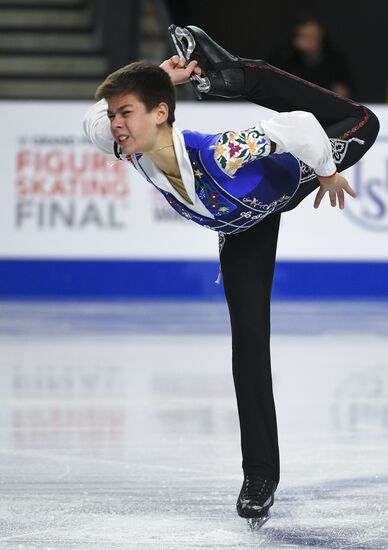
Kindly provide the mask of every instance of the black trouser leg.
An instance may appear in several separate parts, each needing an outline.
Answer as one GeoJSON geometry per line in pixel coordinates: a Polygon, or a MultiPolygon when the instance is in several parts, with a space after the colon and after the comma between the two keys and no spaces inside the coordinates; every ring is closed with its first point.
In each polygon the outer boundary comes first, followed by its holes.
{"type": "Polygon", "coordinates": [[[224,287],[230,314],[232,333],[233,374],[237,400],[240,424],[243,461],[242,465],[245,473],[256,473],[268,479],[279,480],[279,457],[276,418],[272,387],[270,352],[270,298],[274,269],[280,214],[274,214],[244,232],[225,236],[225,242],[220,256],[224,287]]]}
{"type": "MultiPolygon", "coordinates": [[[[221,265],[225,292],[231,317],[233,357],[233,373],[239,413],[244,473],[254,473],[278,481],[279,475],[279,458],[276,419],[272,388],[270,350],[270,300],[280,214],[273,214],[245,232],[225,236],[225,243],[221,253],[221,265]]],[[[378,120],[369,109],[276,69],[260,62],[246,60],[245,97],[255,103],[280,111],[303,110],[311,112],[316,116],[330,137],[347,141],[354,137],[365,141],[365,145],[353,141],[348,144],[346,154],[338,166],[341,171],[358,161],[374,142],[379,128],[378,120]]],[[[320,184],[316,178],[303,185],[284,210],[292,209],[307,195],[320,184]]]]}
{"type": "MultiPolygon", "coordinates": [[[[303,110],[314,114],[330,138],[348,141],[345,155],[339,155],[337,166],[338,171],[344,170],[359,161],[375,141],[379,130],[379,123],[377,118],[371,110],[361,104],[343,97],[272,66],[262,61],[242,60],[245,76],[245,86],[244,97],[253,103],[282,112],[286,111],[303,110]]],[[[309,194],[319,186],[319,179],[315,178],[301,185],[296,194],[282,211],[291,210],[309,194]]]]}

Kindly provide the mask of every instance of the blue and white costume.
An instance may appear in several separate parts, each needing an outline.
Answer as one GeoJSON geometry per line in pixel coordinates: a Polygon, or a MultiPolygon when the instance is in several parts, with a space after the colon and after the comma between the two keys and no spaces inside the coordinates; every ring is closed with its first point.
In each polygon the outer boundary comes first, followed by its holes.
{"type": "Polygon", "coordinates": [[[270,301],[281,212],[294,208],[320,184],[315,175],[326,177],[347,168],[359,161],[376,139],[379,126],[376,116],[363,105],[343,98],[269,65],[262,60],[237,60],[219,47],[198,29],[189,27],[201,44],[203,61],[215,59],[215,66],[210,62],[206,65],[214,76],[211,82],[212,93],[227,97],[241,97],[253,103],[273,110],[274,115],[260,122],[252,121],[252,129],[233,131],[229,129],[217,134],[204,134],[191,131],[180,132],[174,125],[172,134],[175,153],[187,201],[147,154],[122,156],[111,134],[106,102],[102,100],[90,108],[84,119],[84,130],[91,141],[103,151],[131,162],[143,177],[160,191],[175,210],[188,219],[219,232],[220,258],[225,294],[231,319],[232,343],[232,363],[241,432],[242,466],[245,474],[276,487],[279,480],[280,469],[276,414],[272,386],[270,342],[270,301]],[[226,63],[217,63],[226,56],[226,63]]]}
{"type": "Polygon", "coordinates": [[[181,132],[173,125],[173,143],[184,187],[193,204],[189,203],[176,191],[167,178],[146,154],[123,155],[111,135],[105,100],[101,100],[89,109],[84,118],[84,130],[89,139],[104,152],[112,154],[125,161],[131,162],[138,172],[161,192],[172,207],[182,216],[210,229],[226,234],[244,231],[287,204],[297,190],[301,182],[316,175],[329,176],[336,172],[330,140],[317,120],[311,113],[300,111],[277,113],[270,119],[261,121],[251,128],[240,131],[227,131],[215,134],[205,134],[187,130],[181,132]]]}

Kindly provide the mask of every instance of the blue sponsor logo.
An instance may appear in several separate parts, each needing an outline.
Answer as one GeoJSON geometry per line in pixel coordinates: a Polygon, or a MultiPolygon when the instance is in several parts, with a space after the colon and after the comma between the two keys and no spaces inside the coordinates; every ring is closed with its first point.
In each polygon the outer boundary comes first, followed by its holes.
{"type": "Polygon", "coordinates": [[[356,199],[347,198],[345,212],[348,217],[358,224],[375,231],[388,231],[388,159],[384,158],[384,172],[382,177],[368,177],[365,170],[365,165],[363,161],[358,162],[354,167],[349,182],[358,194],[356,199]]]}

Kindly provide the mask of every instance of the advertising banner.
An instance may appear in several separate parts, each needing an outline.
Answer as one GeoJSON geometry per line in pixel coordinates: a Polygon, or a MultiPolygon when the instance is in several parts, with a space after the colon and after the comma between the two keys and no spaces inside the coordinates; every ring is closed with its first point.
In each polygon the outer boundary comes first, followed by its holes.
{"type": "MultiPolygon", "coordinates": [[[[34,102],[0,102],[0,113],[4,130],[1,135],[0,236],[0,258],[111,258],[216,259],[218,252],[216,233],[203,228],[178,216],[159,192],[139,176],[131,166],[101,152],[89,143],[82,130],[82,118],[90,102],[34,102]]],[[[331,208],[327,198],[317,211],[312,206],[315,191],[296,209],[282,216],[278,259],[367,259],[388,260],[388,108],[380,106],[374,109],[380,119],[382,129],[378,141],[357,166],[345,172],[358,194],[357,200],[347,199],[345,212],[331,208]]],[[[254,125],[256,121],[270,116],[271,112],[248,103],[181,103],[177,106],[177,127],[213,133],[228,129],[240,129],[254,125]]]]}

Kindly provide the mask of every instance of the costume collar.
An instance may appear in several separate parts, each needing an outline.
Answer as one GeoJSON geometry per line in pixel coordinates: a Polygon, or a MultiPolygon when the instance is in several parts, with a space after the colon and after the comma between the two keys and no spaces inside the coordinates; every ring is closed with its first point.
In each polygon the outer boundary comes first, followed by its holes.
{"type": "MultiPolygon", "coordinates": [[[[183,183],[192,202],[196,206],[199,201],[195,191],[195,183],[194,176],[190,161],[186,149],[183,134],[173,124],[172,131],[173,141],[175,152],[183,183]]],[[[172,194],[182,203],[189,207],[192,205],[184,199],[173,187],[165,175],[145,153],[136,159],[147,175],[153,180],[158,187],[172,194]]],[[[132,159],[135,163],[135,155],[132,155],[132,159]]]]}

